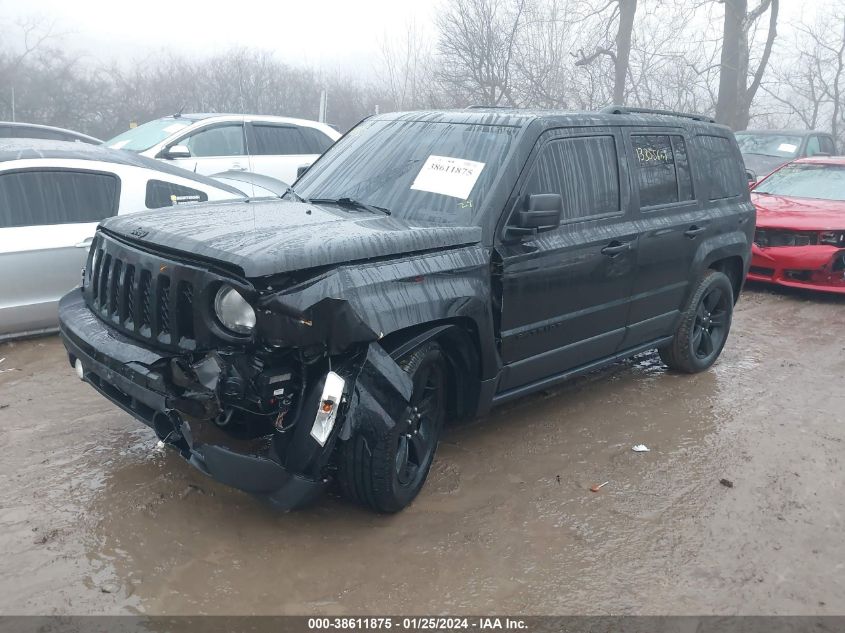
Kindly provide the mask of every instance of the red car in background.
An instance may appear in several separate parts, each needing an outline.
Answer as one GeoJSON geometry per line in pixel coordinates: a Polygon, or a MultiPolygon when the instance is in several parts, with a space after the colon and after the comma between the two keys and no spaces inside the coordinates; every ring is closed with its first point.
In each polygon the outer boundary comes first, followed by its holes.
{"type": "Polygon", "coordinates": [[[845,157],[817,157],[798,160],[787,164],[756,184],[752,190],[752,200],[757,210],[757,224],[752,251],[752,261],[748,279],[757,281],[821,291],[845,294],[845,157]]]}

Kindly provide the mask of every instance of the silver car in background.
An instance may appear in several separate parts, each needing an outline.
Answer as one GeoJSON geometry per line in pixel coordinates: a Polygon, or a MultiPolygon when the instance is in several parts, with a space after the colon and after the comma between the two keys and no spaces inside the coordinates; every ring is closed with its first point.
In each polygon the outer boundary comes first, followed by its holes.
{"type": "Polygon", "coordinates": [[[99,222],[109,216],[194,202],[245,199],[243,192],[226,184],[132,154],[74,142],[14,139],[0,139],[0,340],[52,331],[58,326],[57,306],[59,298],[78,285],[89,247],[99,222]]]}

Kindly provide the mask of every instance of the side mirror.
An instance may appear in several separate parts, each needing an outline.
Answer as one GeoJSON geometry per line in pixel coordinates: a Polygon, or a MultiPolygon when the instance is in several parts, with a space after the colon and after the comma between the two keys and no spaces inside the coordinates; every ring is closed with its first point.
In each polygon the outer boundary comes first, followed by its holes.
{"type": "Polygon", "coordinates": [[[302,165],[297,168],[297,179],[301,177],[303,175],[309,170],[310,166],[311,165],[302,165]]]}
{"type": "Polygon", "coordinates": [[[514,213],[506,231],[512,235],[529,235],[544,231],[552,230],[559,227],[563,211],[563,202],[560,194],[536,194],[525,197],[522,209],[514,213]]]}
{"type": "Polygon", "coordinates": [[[176,159],[189,158],[191,157],[191,153],[188,147],[184,145],[174,145],[167,148],[163,153],[163,157],[167,159],[176,159]]]}
{"type": "Polygon", "coordinates": [[[755,172],[749,169],[746,169],[746,177],[748,184],[749,188],[752,188],[756,184],[757,180],[757,176],[755,172]]]}

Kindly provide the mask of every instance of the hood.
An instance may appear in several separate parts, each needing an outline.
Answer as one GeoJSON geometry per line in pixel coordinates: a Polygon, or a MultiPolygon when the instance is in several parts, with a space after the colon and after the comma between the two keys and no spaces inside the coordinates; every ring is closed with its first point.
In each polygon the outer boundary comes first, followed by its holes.
{"type": "Polygon", "coordinates": [[[234,265],[240,268],[246,277],[259,277],[327,265],[477,243],[481,238],[481,228],[474,226],[447,226],[407,222],[398,218],[362,211],[281,200],[205,204],[120,216],[106,220],[102,225],[108,231],[138,243],[163,247],[234,265]]]}
{"type": "Polygon", "coordinates": [[[757,226],[761,228],[772,228],[802,230],[845,230],[845,202],[839,201],[758,194],[752,193],[752,200],[757,210],[757,226]]]}
{"type": "Polygon", "coordinates": [[[791,161],[793,159],[776,157],[757,154],[742,154],[743,159],[746,169],[753,171],[757,178],[759,180],[768,175],[777,168],[791,161]]]}

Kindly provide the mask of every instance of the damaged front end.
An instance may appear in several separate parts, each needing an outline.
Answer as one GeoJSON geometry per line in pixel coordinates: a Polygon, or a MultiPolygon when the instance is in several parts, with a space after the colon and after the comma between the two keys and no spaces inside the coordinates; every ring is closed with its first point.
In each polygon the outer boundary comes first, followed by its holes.
{"type": "Polygon", "coordinates": [[[314,308],[302,311],[284,303],[272,292],[252,296],[259,314],[255,332],[248,337],[227,336],[200,311],[212,304],[206,300],[220,286],[219,280],[205,278],[219,273],[176,263],[100,234],[91,252],[83,287],[64,297],[59,306],[61,333],[70,361],[82,378],[103,395],[153,429],[162,441],[176,448],[194,466],[223,483],[267,498],[284,510],[303,505],[321,493],[334,474],[333,454],[339,441],[348,440],[354,431],[383,430],[410,418],[411,380],[378,342],[379,335],[352,312],[344,302],[333,300],[316,302],[314,308]],[[186,303],[183,288],[192,288],[191,304],[186,303]]]}

